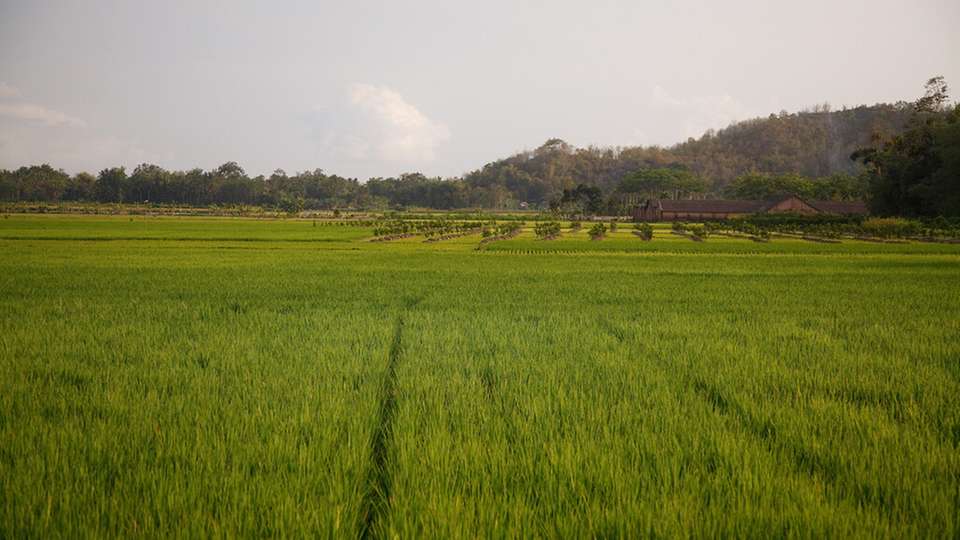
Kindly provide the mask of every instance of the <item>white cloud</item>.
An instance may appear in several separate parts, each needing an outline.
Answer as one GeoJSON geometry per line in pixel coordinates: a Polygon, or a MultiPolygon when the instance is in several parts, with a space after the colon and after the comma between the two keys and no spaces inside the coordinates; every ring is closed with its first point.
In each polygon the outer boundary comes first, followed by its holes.
{"type": "Polygon", "coordinates": [[[20,94],[19,90],[15,87],[7,83],[0,81],[0,98],[18,97],[20,94]]]}
{"type": "MultiPolygon", "coordinates": [[[[59,126],[64,125],[80,127],[85,126],[85,122],[75,117],[70,116],[62,112],[50,109],[34,103],[18,101],[0,102],[0,116],[20,120],[39,122],[51,126],[59,126]]],[[[16,98],[21,96],[19,89],[5,82],[0,81],[0,98],[16,98]]]]}
{"type": "Polygon", "coordinates": [[[64,125],[81,127],[85,125],[83,121],[79,119],[58,111],[52,110],[36,104],[30,103],[0,103],[0,116],[22,120],[41,122],[49,126],[59,126],[64,125]]]}
{"type": "Polygon", "coordinates": [[[670,115],[679,123],[680,132],[676,135],[685,139],[689,137],[699,137],[708,129],[720,129],[726,127],[735,121],[747,119],[753,116],[745,106],[729,95],[715,95],[684,97],[679,97],[671,94],[661,86],[657,85],[653,89],[651,95],[651,103],[654,108],[669,111],[670,115]]]}
{"type": "Polygon", "coordinates": [[[321,139],[323,145],[334,153],[351,160],[368,160],[373,159],[393,162],[418,163],[429,162],[435,160],[437,147],[450,138],[450,132],[446,126],[429,118],[397,92],[387,87],[367,84],[353,84],[348,90],[348,110],[343,114],[327,118],[335,125],[328,125],[321,139]]]}

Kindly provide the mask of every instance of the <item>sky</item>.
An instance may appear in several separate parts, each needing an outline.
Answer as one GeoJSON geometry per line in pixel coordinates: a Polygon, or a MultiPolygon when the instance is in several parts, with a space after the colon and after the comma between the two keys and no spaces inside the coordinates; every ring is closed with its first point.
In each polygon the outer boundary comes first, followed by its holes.
{"type": "Polygon", "coordinates": [[[0,169],[45,162],[72,173],[151,162],[169,169],[210,168],[235,160],[252,175],[317,169],[359,179],[418,171],[431,176],[457,176],[557,136],[576,146],[670,145],[744,119],[828,103],[834,108],[918,98],[928,77],[942,74],[960,97],[960,6],[956,0],[660,1],[348,1],[96,1],[0,0],[0,169]]]}

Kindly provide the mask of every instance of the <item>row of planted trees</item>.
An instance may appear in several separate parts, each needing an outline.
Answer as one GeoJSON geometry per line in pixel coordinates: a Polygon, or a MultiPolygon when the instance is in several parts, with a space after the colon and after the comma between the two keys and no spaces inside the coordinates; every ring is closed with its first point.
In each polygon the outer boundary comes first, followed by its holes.
{"type": "Polygon", "coordinates": [[[386,219],[375,222],[373,230],[375,237],[384,237],[421,234],[429,238],[436,236],[444,236],[454,234],[463,234],[478,231],[482,226],[480,222],[471,221],[433,220],[419,220],[386,219]]]}
{"type": "MultiPolygon", "coordinates": [[[[534,227],[534,232],[539,239],[544,240],[549,240],[554,239],[560,236],[562,229],[561,224],[556,221],[543,221],[537,223],[534,227]]],[[[587,232],[591,239],[598,240],[603,239],[608,232],[613,233],[617,231],[619,226],[617,221],[613,220],[607,223],[603,222],[597,222],[593,224],[587,232]]],[[[636,231],[644,231],[644,234],[637,234],[647,240],[652,239],[652,227],[648,224],[644,223],[636,225],[636,231]]],[[[569,224],[569,230],[571,233],[576,232],[582,229],[582,223],[578,221],[574,221],[569,224]]]]}
{"type": "Polygon", "coordinates": [[[425,220],[383,219],[374,223],[373,232],[376,239],[386,239],[399,238],[416,235],[423,235],[429,240],[437,240],[478,233],[484,238],[502,237],[517,234],[526,223],[521,221],[510,221],[499,223],[495,220],[481,221],[460,221],[441,219],[425,220]]]}
{"type": "Polygon", "coordinates": [[[794,234],[815,236],[825,238],[867,238],[927,240],[931,241],[960,239],[960,218],[949,219],[941,217],[929,219],[847,217],[839,216],[800,216],[788,215],[758,215],[721,224],[735,229],[756,231],[760,234],[794,234]]]}
{"type": "MultiPolygon", "coordinates": [[[[826,215],[808,216],[792,214],[760,214],[739,218],[699,223],[673,222],[671,226],[673,233],[702,241],[715,234],[743,237],[758,241],[769,241],[772,236],[797,236],[815,240],[833,240],[843,238],[862,239],[938,241],[960,241],[960,218],[951,220],[941,217],[932,219],[870,218],[859,216],[836,216],[826,215]]],[[[418,220],[383,218],[373,223],[374,235],[381,239],[418,235],[437,240],[478,233],[485,239],[516,236],[526,224],[522,221],[424,219],[418,220]]],[[[585,227],[580,221],[571,221],[565,226],[557,221],[539,220],[534,223],[533,231],[538,239],[549,240],[559,237],[565,228],[573,234],[585,227]]],[[[616,220],[607,222],[593,222],[586,231],[591,239],[600,240],[617,231],[620,224],[616,220]]],[[[644,240],[653,240],[653,227],[648,223],[642,222],[633,224],[633,234],[644,240]]]]}
{"type": "Polygon", "coordinates": [[[517,235],[525,224],[525,222],[515,222],[498,223],[493,222],[483,227],[481,231],[482,236],[486,239],[491,238],[501,238],[517,235]]]}
{"type": "Polygon", "coordinates": [[[867,218],[859,216],[806,216],[791,214],[761,214],[740,218],[694,224],[674,222],[671,229],[678,234],[688,235],[698,240],[703,240],[715,233],[738,236],[745,236],[755,240],[768,241],[774,235],[797,236],[812,239],[836,240],[841,238],[860,239],[894,239],[928,241],[955,241],[960,238],[960,219],[952,220],[941,217],[930,219],[880,218],[867,218]]]}
{"type": "Polygon", "coordinates": [[[553,221],[548,222],[538,222],[534,227],[534,232],[539,239],[552,239],[558,237],[561,232],[561,226],[559,222],[553,221]]]}

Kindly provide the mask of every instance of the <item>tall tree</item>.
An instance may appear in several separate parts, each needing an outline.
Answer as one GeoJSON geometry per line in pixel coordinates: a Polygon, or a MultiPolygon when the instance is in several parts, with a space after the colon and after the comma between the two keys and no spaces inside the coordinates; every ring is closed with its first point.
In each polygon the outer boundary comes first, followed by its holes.
{"type": "Polygon", "coordinates": [[[116,167],[104,169],[98,175],[95,191],[96,199],[101,202],[124,202],[124,198],[127,180],[127,175],[124,167],[116,167]]]}
{"type": "Polygon", "coordinates": [[[948,106],[947,86],[941,76],[928,80],[925,94],[915,102],[913,115],[906,130],[901,134],[886,138],[878,138],[875,145],[857,150],[851,157],[866,165],[870,188],[869,203],[873,212],[883,215],[931,216],[941,215],[960,216],[960,104],[948,106]]]}
{"type": "Polygon", "coordinates": [[[75,175],[69,180],[68,185],[63,197],[65,200],[78,201],[90,201],[95,199],[96,177],[86,172],[82,172],[75,175]]]}
{"type": "Polygon", "coordinates": [[[705,192],[708,186],[704,180],[685,168],[672,167],[652,168],[638,170],[626,176],[620,184],[618,190],[624,193],[636,193],[659,197],[669,197],[678,198],[682,195],[705,192]]]}

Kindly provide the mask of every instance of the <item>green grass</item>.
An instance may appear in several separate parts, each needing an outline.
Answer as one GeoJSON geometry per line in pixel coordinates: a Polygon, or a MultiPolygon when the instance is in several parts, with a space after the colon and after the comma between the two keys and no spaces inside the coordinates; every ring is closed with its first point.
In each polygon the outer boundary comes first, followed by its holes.
{"type": "Polygon", "coordinates": [[[699,244],[661,230],[646,244],[624,227],[604,241],[590,242],[585,231],[553,241],[536,241],[531,232],[477,249],[479,235],[426,245],[421,238],[370,244],[370,230],[293,220],[88,218],[12,216],[0,224],[0,537],[169,536],[283,536],[470,537],[513,536],[957,537],[960,531],[960,246],[928,244],[813,243],[778,239],[768,244],[716,237],[699,244]]]}
{"type": "Polygon", "coordinates": [[[615,233],[607,233],[605,240],[591,242],[585,228],[572,234],[565,228],[559,238],[552,240],[538,239],[530,230],[513,239],[490,245],[487,249],[495,251],[513,251],[521,254],[542,252],[559,253],[587,252],[592,254],[599,252],[649,253],[658,252],[676,253],[751,254],[783,253],[798,254],[841,254],[845,255],[864,254],[960,254],[957,245],[915,242],[905,243],[879,243],[850,240],[844,240],[837,244],[812,242],[807,240],[787,238],[776,238],[767,243],[762,243],[719,235],[715,235],[702,242],[696,242],[687,237],[675,235],[663,228],[655,229],[653,241],[645,242],[636,236],[627,227],[621,226],[615,233]]]}
{"type": "Polygon", "coordinates": [[[300,219],[276,220],[245,218],[167,217],[121,216],[99,217],[69,217],[53,215],[33,216],[7,215],[0,222],[0,239],[73,240],[105,241],[116,240],[151,240],[184,241],[214,240],[221,241],[270,241],[281,240],[293,242],[346,242],[372,236],[372,228],[348,227],[319,220],[300,219]]]}

